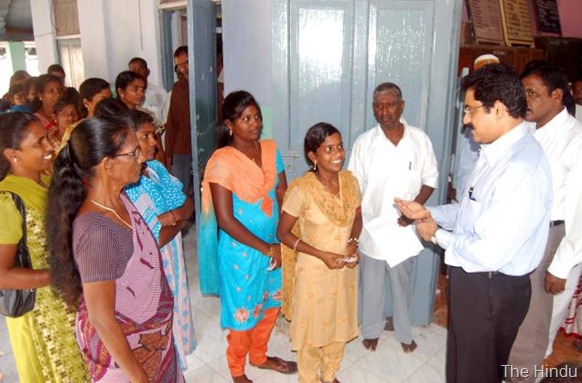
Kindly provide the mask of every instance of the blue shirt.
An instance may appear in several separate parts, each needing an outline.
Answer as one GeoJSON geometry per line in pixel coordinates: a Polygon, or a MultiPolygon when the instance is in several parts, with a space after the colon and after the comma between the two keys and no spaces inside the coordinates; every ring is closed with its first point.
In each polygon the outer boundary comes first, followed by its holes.
{"type": "Polygon", "coordinates": [[[458,204],[429,208],[434,219],[442,228],[437,230],[436,237],[440,246],[446,249],[445,264],[461,267],[467,272],[499,271],[505,274],[519,276],[533,271],[541,261],[548,237],[552,198],[552,184],[549,163],[540,145],[528,131],[526,126],[523,122],[490,144],[483,145],[476,165],[463,190],[458,204]]]}

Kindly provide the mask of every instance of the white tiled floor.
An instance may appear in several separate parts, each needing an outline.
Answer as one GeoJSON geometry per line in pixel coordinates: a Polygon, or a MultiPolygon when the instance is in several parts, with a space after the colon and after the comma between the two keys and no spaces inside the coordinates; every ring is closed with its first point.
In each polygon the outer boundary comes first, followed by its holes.
{"type": "MultiPolygon", "coordinates": [[[[424,327],[415,327],[413,331],[418,348],[413,354],[404,354],[393,333],[383,332],[376,352],[368,352],[361,344],[361,339],[357,339],[348,344],[340,372],[336,378],[343,383],[437,383],[444,382],[444,367],[446,330],[434,324],[424,327]]],[[[187,383],[219,383],[232,382],[225,356],[226,342],[226,332],[221,330],[219,321],[220,315],[220,303],[218,298],[210,297],[202,297],[199,290],[197,262],[195,251],[195,230],[192,226],[185,237],[185,245],[190,287],[190,295],[193,308],[195,329],[198,343],[196,350],[188,358],[188,370],[184,372],[187,383]]],[[[4,383],[18,382],[4,321],[0,326],[0,370],[5,375],[4,383]]],[[[269,354],[295,360],[295,354],[289,350],[289,342],[286,332],[286,322],[280,318],[269,343],[269,354]]],[[[248,366],[246,373],[255,383],[286,383],[297,382],[297,375],[284,375],[248,366]]]]}

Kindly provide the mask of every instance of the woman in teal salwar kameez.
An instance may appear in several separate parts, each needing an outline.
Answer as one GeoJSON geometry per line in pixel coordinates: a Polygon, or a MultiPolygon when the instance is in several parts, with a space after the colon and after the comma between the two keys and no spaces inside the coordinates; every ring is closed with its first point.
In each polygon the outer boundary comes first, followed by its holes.
{"type": "Polygon", "coordinates": [[[222,134],[219,138],[219,148],[213,154],[206,167],[202,189],[202,210],[200,226],[199,249],[201,290],[203,294],[219,294],[221,298],[221,326],[229,329],[227,355],[228,363],[234,383],[251,383],[244,373],[247,353],[250,363],[260,368],[272,369],[282,373],[296,373],[296,364],[276,357],[267,357],[267,344],[280,309],[281,296],[280,248],[276,235],[280,204],[286,188],[286,182],[283,160],[273,140],[259,140],[262,126],[260,108],[251,94],[239,90],[227,96],[224,101],[222,134]]]}

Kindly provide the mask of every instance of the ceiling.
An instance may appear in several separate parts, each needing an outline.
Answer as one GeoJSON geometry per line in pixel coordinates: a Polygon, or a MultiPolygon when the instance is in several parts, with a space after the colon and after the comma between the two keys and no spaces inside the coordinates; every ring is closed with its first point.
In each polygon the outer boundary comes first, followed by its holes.
{"type": "Polygon", "coordinates": [[[30,41],[34,40],[32,24],[32,20],[30,2],[35,0],[0,0],[0,41],[30,41]]]}

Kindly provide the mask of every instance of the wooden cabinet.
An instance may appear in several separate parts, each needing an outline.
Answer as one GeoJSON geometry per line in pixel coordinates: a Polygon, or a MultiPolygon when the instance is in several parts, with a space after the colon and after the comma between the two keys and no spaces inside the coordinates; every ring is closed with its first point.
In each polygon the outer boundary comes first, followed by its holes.
{"type": "Polygon", "coordinates": [[[498,57],[502,63],[504,63],[510,66],[519,74],[524,68],[527,63],[532,60],[545,60],[543,49],[534,49],[522,47],[506,47],[482,45],[468,45],[460,48],[458,74],[460,75],[462,68],[467,67],[472,70],[474,60],[481,55],[486,54],[492,54],[498,57]]]}
{"type": "Polygon", "coordinates": [[[544,59],[551,64],[563,67],[566,72],[571,79],[577,78],[578,76],[582,75],[582,39],[578,38],[548,37],[536,37],[536,46],[544,50],[545,54],[544,59]]]}

